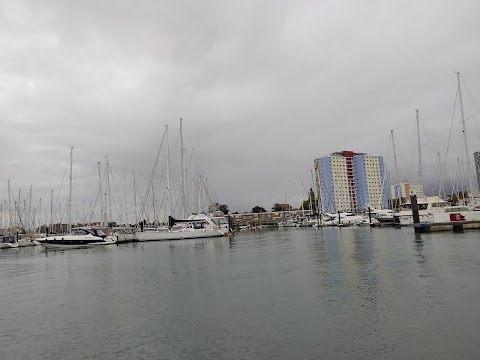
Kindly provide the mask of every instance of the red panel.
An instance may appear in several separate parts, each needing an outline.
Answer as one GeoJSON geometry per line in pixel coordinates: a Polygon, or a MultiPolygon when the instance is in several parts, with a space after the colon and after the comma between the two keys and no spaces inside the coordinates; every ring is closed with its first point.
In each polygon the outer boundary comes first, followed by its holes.
{"type": "Polygon", "coordinates": [[[465,218],[462,214],[458,213],[453,213],[449,214],[450,216],[450,221],[464,221],[465,219],[465,218]]]}

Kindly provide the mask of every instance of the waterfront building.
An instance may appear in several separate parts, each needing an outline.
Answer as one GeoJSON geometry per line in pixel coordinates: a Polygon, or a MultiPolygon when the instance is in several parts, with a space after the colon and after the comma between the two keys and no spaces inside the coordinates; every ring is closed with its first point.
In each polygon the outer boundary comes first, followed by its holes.
{"type": "Polygon", "coordinates": [[[425,197],[422,185],[420,184],[413,184],[406,181],[400,181],[399,183],[391,186],[391,194],[390,199],[399,199],[403,198],[407,201],[410,201],[410,195],[414,194],[418,196],[416,198],[425,197]]]}
{"type": "Polygon", "coordinates": [[[365,153],[356,153],[352,151],[343,151],[334,153],[314,160],[316,177],[316,181],[320,194],[322,208],[324,212],[332,213],[338,211],[342,211],[361,212],[366,211],[368,207],[377,208],[387,208],[388,197],[386,183],[384,162],[382,156],[369,155],[365,153]]]}

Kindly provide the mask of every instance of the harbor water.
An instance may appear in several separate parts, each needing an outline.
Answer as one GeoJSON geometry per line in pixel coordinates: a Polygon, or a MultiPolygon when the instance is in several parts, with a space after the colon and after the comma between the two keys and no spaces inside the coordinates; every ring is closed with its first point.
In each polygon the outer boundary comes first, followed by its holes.
{"type": "Polygon", "coordinates": [[[137,243],[64,251],[47,251],[39,247],[0,250],[0,351],[2,360],[77,359],[444,359],[480,359],[480,232],[414,234],[413,229],[371,228],[347,228],[290,228],[237,233],[232,242],[227,238],[137,243]]]}

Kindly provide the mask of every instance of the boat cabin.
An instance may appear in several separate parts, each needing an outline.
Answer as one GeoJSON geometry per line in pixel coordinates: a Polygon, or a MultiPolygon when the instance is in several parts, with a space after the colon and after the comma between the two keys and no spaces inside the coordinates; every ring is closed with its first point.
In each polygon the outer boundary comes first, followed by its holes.
{"type": "Polygon", "coordinates": [[[87,235],[91,234],[93,236],[104,238],[107,236],[101,229],[93,228],[78,228],[73,230],[73,234],[78,235],[87,235]]]}

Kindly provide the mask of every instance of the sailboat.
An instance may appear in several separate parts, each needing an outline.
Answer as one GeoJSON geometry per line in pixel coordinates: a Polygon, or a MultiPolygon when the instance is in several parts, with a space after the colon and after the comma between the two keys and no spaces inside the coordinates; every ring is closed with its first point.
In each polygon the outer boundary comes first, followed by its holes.
{"type": "Polygon", "coordinates": [[[48,249],[65,249],[82,248],[99,245],[107,245],[116,244],[117,238],[116,236],[106,235],[100,228],[94,227],[81,227],[72,230],[71,223],[72,183],[73,151],[73,147],[71,147],[70,162],[70,190],[68,202],[68,224],[69,234],[63,235],[48,236],[42,239],[38,239],[42,246],[48,249]]]}
{"type": "MultiPolygon", "coordinates": [[[[446,201],[437,196],[431,196],[433,197],[417,198],[420,219],[420,223],[441,223],[471,221],[480,221],[480,212],[467,206],[452,206],[446,201]]],[[[473,193],[473,185],[470,172],[469,157],[469,152],[468,148],[463,105],[460,77],[460,73],[457,73],[457,91],[459,99],[460,110],[462,121],[462,129],[465,153],[467,161],[467,171],[470,191],[473,193]]],[[[403,225],[413,225],[413,217],[412,213],[411,202],[409,201],[401,204],[400,208],[395,214],[395,223],[403,225]]],[[[418,134],[419,158],[419,171],[420,181],[422,185],[420,146],[420,138],[418,134]]],[[[419,131],[418,126],[418,109],[417,112],[417,135],[419,131]]]]}
{"type": "MultiPolygon", "coordinates": [[[[211,217],[203,212],[195,213],[185,218],[185,210],[186,206],[185,195],[185,177],[184,154],[182,120],[180,118],[181,165],[182,171],[181,196],[184,215],[183,219],[176,219],[169,215],[168,225],[168,229],[154,229],[146,231],[142,227],[142,231],[136,233],[137,241],[181,240],[179,239],[205,238],[226,236],[230,229],[230,225],[224,217],[211,217]]],[[[167,139],[167,173],[166,196],[167,211],[171,213],[171,203],[169,163],[168,142],[168,124],[165,130],[165,135],[167,139]]]]}

